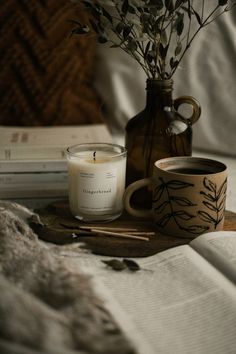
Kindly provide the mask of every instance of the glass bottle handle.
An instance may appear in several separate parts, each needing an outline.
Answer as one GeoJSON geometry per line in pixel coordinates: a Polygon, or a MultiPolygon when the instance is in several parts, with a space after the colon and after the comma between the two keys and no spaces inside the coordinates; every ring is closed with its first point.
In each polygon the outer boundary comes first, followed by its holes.
{"type": "Polygon", "coordinates": [[[182,96],[174,100],[174,107],[177,112],[178,110],[178,108],[183,104],[187,104],[191,106],[192,106],[192,114],[190,117],[186,118],[185,119],[192,124],[194,124],[199,118],[201,114],[201,107],[199,103],[196,99],[191,96],[182,96]]]}

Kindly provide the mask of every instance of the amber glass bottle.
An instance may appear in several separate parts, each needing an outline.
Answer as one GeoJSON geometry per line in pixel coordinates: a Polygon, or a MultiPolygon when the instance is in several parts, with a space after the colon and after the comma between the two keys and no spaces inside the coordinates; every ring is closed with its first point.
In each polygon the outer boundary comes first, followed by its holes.
{"type": "MultiPolygon", "coordinates": [[[[130,119],[126,127],[127,168],[127,185],[139,179],[151,176],[154,162],[162,158],[174,156],[188,156],[192,154],[192,124],[196,122],[200,116],[201,110],[198,102],[193,98],[189,96],[183,96],[173,100],[172,98],[173,80],[156,80],[148,79],[146,88],[147,92],[146,105],[145,109],[135,116],[134,118],[130,119]],[[183,104],[188,104],[192,106],[192,113],[191,117],[187,118],[181,115],[178,111],[179,106],[183,104]]],[[[149,205],[151,201],[151,197],[150,192],[139,190],[141,191],[135,193],[133,202],[139,206],[149,205]]]]}

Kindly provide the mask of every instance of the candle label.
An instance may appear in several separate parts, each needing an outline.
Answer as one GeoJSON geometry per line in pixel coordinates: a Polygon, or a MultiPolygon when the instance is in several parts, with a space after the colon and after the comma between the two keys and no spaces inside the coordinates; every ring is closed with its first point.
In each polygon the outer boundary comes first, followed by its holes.
{"type": "Polygon", "coordinates": [[[117,192],[117,173],[116,169],[110,169],[104,171],[90,172],[80,171],[78,177],[78,207],[85,212],[90,212],[101,211],[101,212],[114,210],[113,209],[116,202],[117,192]]]}

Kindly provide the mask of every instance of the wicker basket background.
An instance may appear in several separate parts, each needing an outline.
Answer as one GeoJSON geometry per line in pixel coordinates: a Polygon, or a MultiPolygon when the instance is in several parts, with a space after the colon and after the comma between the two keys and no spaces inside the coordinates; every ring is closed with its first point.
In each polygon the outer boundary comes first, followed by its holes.
{"type": "Polygon", "coordinates": [[[0,124],[7,125],[21,125],[25,126],[81,124],[97,123],[101,121],[100,104],[98,97],[92,86],[93,73],[96,45],[92,38],[70,36],[72,25],[68,20],[78,18],[82,18],[86,15],[80,12],[67,0],[9,0],[0,2],[0,22],[1,26],[0,35],[0,124]]]}

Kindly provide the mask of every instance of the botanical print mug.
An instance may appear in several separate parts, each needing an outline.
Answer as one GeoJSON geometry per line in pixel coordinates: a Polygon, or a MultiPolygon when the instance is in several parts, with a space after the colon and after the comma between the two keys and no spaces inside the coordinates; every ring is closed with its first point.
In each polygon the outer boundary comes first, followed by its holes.
{"type": "Polygon", "coordinates": [[[226,198],[227,182],[227,167],[223,163],[211,159],[195,157],[172,157],[159,160],[154,163],[153,176],[135,182],[128,186],[124,195],[124,206],[128,213],[134,216],[141,217],[148,217],[152,215],[158,231],[165,234],[187,238],[193,238],[206,232],[217,231],[223,229],[226,198]],[[130,201],[132,196],[135,191],[151,184],[152,188],[152,209],[148,210],[140,210],[133,208],[130,201]]]}

